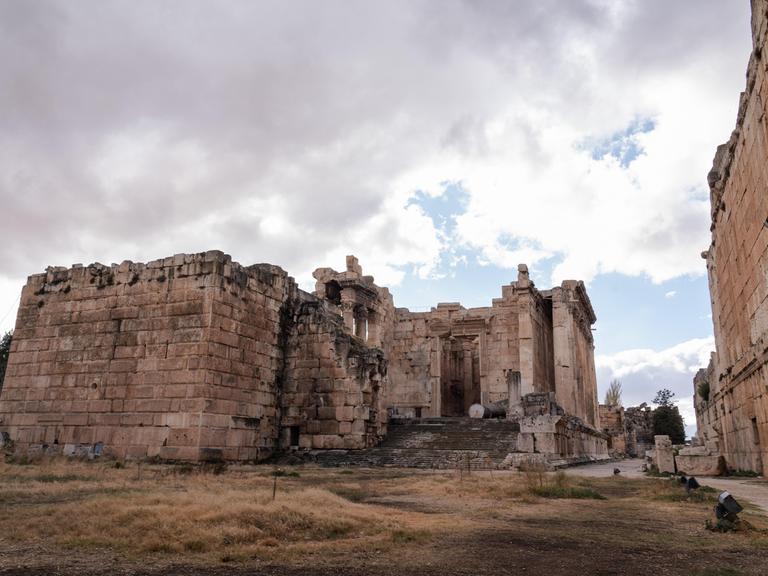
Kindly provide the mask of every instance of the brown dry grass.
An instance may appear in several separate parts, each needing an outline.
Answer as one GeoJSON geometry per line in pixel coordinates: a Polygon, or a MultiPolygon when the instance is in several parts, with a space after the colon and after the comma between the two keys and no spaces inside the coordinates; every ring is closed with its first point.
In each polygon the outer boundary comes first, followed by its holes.
{"type": "Polygon", "coordinates": [[[430,529],[411,514],[358,503],[344,496],[345,482],[318,488],[311,479],[278,477],[276,497],[273,501],[274,476],[268,468],[245,468],[219,475],[175,467],[144,466],[140,474],[136,465],[118,469],[100,464],[50,461],[33,466],[0,465],[0,502],[14,511],[14,529],[0,538],[14,544],[42,541],[63,548],[105,549],[135,557],[152,554],[196,556],[205,560],[240,561],[255,558],[278,558],[282,555],[321,552],[326,548],[341,552],[361,546],[388,547],[394,543],[423,540],[430,529]]]}
{"type": "MultiPolygon", "coordinates": [[[[536,552],[538,546],[564,556],[560,564],[540,567],[550,571],[594,549],[614,549],[616,554],[629,554],[630,561],[653,556],[676,558],[716,568],[719,556],[737,551],[750,561],[766,556],[768,521],[758,512],[748,509],[745,516],[758,530],[724,538],[704,530],[704,520],[710,516],[714,493],[703,491],[689,498],[680,486],[669,480],[591,479],[542,472],[461,474],[395,470],[331,470],[306,467],[296,469],[299,473],[278,478],[276,499],[272,501],[273,478],[272,467],[232,467],[220,474],[189,467],[130,465],[119,469],[108,463],[66,462],[55,460],[25,466],[0,463],[0,512],[12,521],[12,529],[0,531],[0,570],[11,561],[43,566],[62,557],[77,558],[81,552],[102,562],[182,562],[205,566],[227,563],[267,562],[287,566],[353,566],[378,559],[415,569],[441,565],[444,572],[467,561],[458,551],[493,546],[490,555],[512,553],[518,541],[517,559],[536,552]]],[[[548,561],[544,554],[527,558],[525,562],[548,561]]]]}

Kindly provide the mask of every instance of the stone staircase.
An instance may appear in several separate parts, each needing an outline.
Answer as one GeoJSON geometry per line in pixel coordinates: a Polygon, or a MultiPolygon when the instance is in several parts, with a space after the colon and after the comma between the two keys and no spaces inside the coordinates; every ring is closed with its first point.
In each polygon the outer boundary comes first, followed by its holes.
{"type": "Polygon", "coordinates": [[[455,469],[459,468],[488,469],[497,467],[509,453],[516,451],[520,424],[501,419],[437,418],[418,419],[390,421],[386,438],[378,447],[362,450],[340,450],[312,451],[309,455],[310,459],[324,466],[383,466],[438,469],[455,469]]]}

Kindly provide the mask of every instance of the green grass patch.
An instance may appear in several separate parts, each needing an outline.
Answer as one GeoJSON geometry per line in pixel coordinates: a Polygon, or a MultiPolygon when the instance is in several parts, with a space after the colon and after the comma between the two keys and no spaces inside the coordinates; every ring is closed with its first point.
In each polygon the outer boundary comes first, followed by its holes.
{"type": "Polygon", "coordinates": [[[351,502],[358,503],[364,502],[371,496],[370,492],[358,487],[344,486],[333,486],[333,485],[326,488],[332,493],[351,502]]]}
{"type": "Polygon", "coordinates": [[[583,487],[548,485],[535,487],[530,489],[531,493],[539,497],[556,499],[560,498],[567,499],[587,499],[604,500],[607,498],[591,488],[583,487]]]}
{"type": "Polygon", "coordinates": [[[45,483],[59,483],[79,481],[90,482],[95,481],[95,478],[90,476],[84,476],[73,474],[64,474],[60,475],[54,474],[40,474],[42,475],[32,476],[29,480],[45,483]]]}
{"type": "Polygon", "coordinates": [[[735,477],[758,477],[761,475],[753,470],[735,470],[728,475],[735,477]]]}
{"type": "Polygon", "coordinates": [[[681,486],[679,491],[674,491],[666,493],[658,494],[653,499],[661,501],[677,502],[708,503],[713,503],[717,501],[716,490],[710,488],[707,490],[699,489],[687,492],[681,486]]]}
{"type": "Polygon", "coordinates": [[[416,530],[407,530],[400,529],[392,531],[391,538],[392,542],[399,544],[418,543],[424,543],[430,540],[430,536],[427,532],[416,530]]]}
{"type": "Polygon", "coordinates": [[[674,476],[674,473],[664,472],[660,472],[655,468],[650,468],[645,472],[646,476],[657,478],[670,478],[674,476]]]}
{"type": "Polygon", "coordinates": [[[270,476],[279,477],[284,477],[299,478],[301,473],[294,471],[289,471],[278,469],[273,472],[270,476]]]}
{"type": "Polygon", "coordinates": [[[27,483],[31,482],[52,483],[63,483],[80,481],[87,482],[92,482],[98,480],[94,477],[75,474],[57,474],[47,473],[45,474],[41,474],[28,476],[20,475],[10,475],[2,477],[3,482],[8,483],[27,483]]]}
{"type": "Polygon", "coordinates": [[[199,553],[204,552],[208,550],[208,545],[201,540],[189,540],[184,542],[184,550],[190,552],[195,553],[199,553]]]}

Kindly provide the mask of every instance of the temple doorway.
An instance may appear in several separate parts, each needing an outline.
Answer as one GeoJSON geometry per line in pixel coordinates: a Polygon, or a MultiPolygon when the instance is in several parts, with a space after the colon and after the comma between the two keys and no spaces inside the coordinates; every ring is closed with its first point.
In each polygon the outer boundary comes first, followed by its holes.
{"type": "Polygon", "coordinates": [[[479,403],[481,397],[478,336],[472,337],[449,337],[443,339],[441,362],[441,416],[448,417],[467,416],[469,407],[473,404],[479,403]]]}

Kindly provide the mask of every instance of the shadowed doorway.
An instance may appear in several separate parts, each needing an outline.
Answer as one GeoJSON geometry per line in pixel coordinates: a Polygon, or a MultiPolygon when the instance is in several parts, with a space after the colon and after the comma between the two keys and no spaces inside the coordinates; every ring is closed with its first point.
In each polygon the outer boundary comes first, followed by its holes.
{"type": "Polygon", "coordinates": [[[480,384],[478,338],[474,337],[449,337],[443,339],[441,362],[441,416],[449,417],[466,416],[471,405],[480,402],[480,384]]]}

